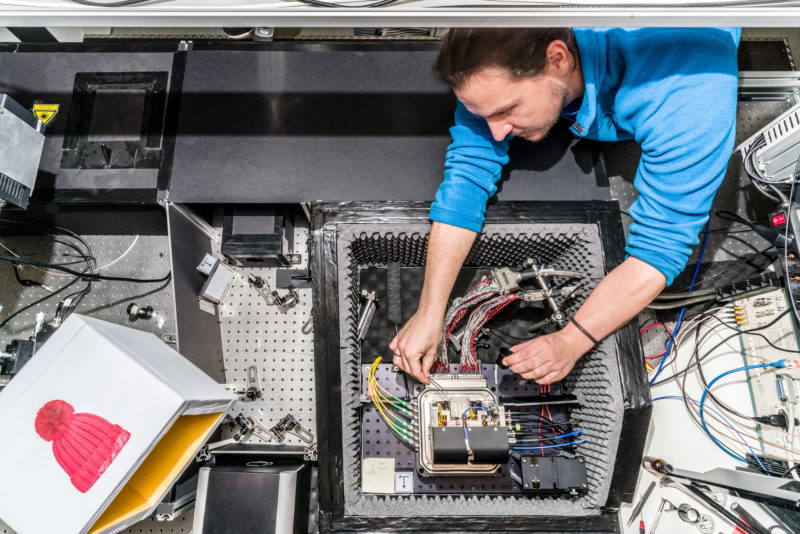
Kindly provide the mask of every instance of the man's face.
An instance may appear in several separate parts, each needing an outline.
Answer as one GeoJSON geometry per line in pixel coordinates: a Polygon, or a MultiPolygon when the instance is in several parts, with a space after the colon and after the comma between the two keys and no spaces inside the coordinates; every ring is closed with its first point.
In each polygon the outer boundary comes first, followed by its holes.
{"type": "Polygon", "coordinates": [[[568,88],[560,79],[545,73],[529,78],[518,79],[514,77],[505,69],[498,67],[488,67],[479,71],[468,79],[461,88],[455,91],[457,97],[471,113],[483,117],[487,122],[495,140],[500,141],[510,134],[532,141],[538,141],[544,138],[557,121],[561,112],[567,103],[568,88]]]}

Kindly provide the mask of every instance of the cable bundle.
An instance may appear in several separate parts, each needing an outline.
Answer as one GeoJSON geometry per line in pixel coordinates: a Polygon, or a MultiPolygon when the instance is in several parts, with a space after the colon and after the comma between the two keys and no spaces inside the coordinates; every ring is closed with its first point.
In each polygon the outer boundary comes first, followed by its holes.
{"type": "Polygon", "coordinates": [[[455,328],[461,321],[471,308],[496,294],[496,290],[493,286],[491,277],[485,276],[477,283],[462,297],[455,299],[449,308],[445,316],[443,324],[443,333],[439,351],[437,352],[435,361],[432,367],[432,372],[445,372],[449,370],[449,364],[447,355],[449,339],[455,328]]]}
{"type": "Polygon", "coordinates": [[[462,338],[460,372],[479,372],[480,370],[475,343],[476,339],[482,328],[487,322],[512,302],[519,300],[521,298],[519,294],[510,294],[495,297],[478,305],[470,315],[465,330],[464,337],[462,338]]]}
{"type": "Polygon", "coordinates": [[[380,385],[375,376],[376,370],[383,357],[378,356],[372,364],[367,378],[369,397],[378,412],[395,435],[403,442],[417,448],[416,424],[411,412],[412,408],[410,403],[392,394],[380,385]]]}
{"type": "MultiPolygon", "coordinates": [[[[575,439],[583,433],[582,429],[572,430],[571,421],[559,423],[554,420],[548,404],[541,404],[539,413],[521,412],[512,415],[512,428],[515,432],[516,445],[511,448],[515,451],[530,451],[522,454],[537,454],[545,457],[545,450],[553,449],[566,450],[587,441],[583,439],[575,439]]],[[[560,452],[551,451],[555,454],[561,454],[560,452]]]]}
{"type": "MultiPolygon", "coordinates": [[[[0,254],[0,261],[8,262],[14,270],[15,276],[19,283],[25,287],[39,286],[50,291],[46,295],[8,315],[0,323],[1,329],[13,319],[25,311],[65,291],[78,282],[87,282],[83,288],[68,294],[61,300],[56,311],[53,326],[58,326],[78,305],[87,294],[92,290],[93,282],[106,281],[141,283],[168,283],[171,277],[171,273],[156,279],[141,279],[101,275],[100,271],[114,265],[122,259],[131,251],[138,240],[136,236],[130,246],[117,258],[99,267],[94,252],[86,240],[76,233],[62,227],[5,219],[0,219],[0,228],[5,227],[50,237],[56,242],[72,249],[77,255],[70,254],[75,260],[74,262],[58,263],[43,262],[23,257],[1,242],[0,247],[9,254],[0,254]],[[69,282],[56,289],[51,289],[37,280],[19,277],[22,266],[56,277],[73,278],[69,282]],[[84,264],[79,271],[66,266],[84,264]]],[[[68,254],[58,254],[64,256],[68,254]]]]}

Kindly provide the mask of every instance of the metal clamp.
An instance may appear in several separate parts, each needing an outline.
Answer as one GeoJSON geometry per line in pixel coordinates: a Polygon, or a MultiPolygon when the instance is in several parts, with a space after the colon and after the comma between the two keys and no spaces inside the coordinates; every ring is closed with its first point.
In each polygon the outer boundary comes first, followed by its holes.
{"type": "Polygon", "coordinates": [[[284,441],[286,434],[291,434],[297,437],[302,441],[308,444],[313,444],[315,439],[315,438],[312,432],[304,427],[297,421],[295,417],[290,414],[288,414],[269,430],[275,437],[278,443],[284,441]]]}
{"type": "Polygon", "coordinates": [[[262,397],[263,393],[258,367],[254,365],[252,365],[247,368],[247,383],[243,386],[240,384],[225,384],[224,387],[236,395],[240,397],[240,400],[248,402],[253,401],[262,397]]]}
{"type": "Polygon", "coordinates": [[[275,290],[271,289],[266,279],[251,273],[247,278],[248,284],[259,292],[268,305],[276,305],[283,313],[300,302],[300,296],[294,287],[290,285],[287,294],[282,296],[275,290]]]}
{"type": "Polygon", "coordinates": [[[274,426],[268,429],[255,419],[240,414],[227,422],[234,428],[238,425],[239,429],[235,435],[228,439],[208,444],[202,448],[195,458],[197,462],[201,463],[211,459],[211,452],[227,445],[245,442],[255,435],[267,443],[274,442],[280,443],[284,441],[287,434],[292,434],[307,444],[304,453],[305,460],[316,461],[317,455],[317,447],[314,434],[303,426],[293,415],[288,414],[284,417],[274,426]]]}
{"type": "Polygon", "coordinates": [[[253,401],[262,397],[263,390],[260,379],[257,366],[252,365],[247,368],[247,387],[244,392],[245,396],[248,400],[253,401]]]}

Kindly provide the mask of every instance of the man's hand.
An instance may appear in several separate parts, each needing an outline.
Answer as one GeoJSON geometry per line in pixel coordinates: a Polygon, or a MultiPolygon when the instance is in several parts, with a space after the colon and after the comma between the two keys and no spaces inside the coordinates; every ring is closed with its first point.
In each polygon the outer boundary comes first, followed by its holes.
{"type": "MultiPolygon", "coordinates": [[[[504,358],[503,363],[523,378],[530,380],[534,380],[539,384],[549,384],[563,379],[571,370],[580,357],[592,347],[592,343],[588,339],[575,336],[569,326],[563,330],[550,334],[541,336],[520,344],[510,347],[514,353],[504,358]]],[[[577,336],[584,336],[579,331],[577,336]]]]}
{"type": "MultiPolygon", "coordinates": [[[[575,318],[595,339],[602,339],[625,324],[648,304],[664,287],[665,277],[655,268],[635,257],[629,257],[613,270],[600,282],[580,308],[575,318]]],[[[515,353],[504,358],[503,363],[526,379],[533,379],[540,384],[548,384],[563,379],[581,356],[592,348],[593,342],[571,322],[566,327],[555,333],[539,337],[510,348],[515,353]]]]}
{"type": "Polygon", "coordinates": [[[393,363],[416,379],[425,384],[429,383],[428,375],[431,368],[440,342],[443,323],[443,317],[436,315],[426,314],[419,309],[401,329],[390,343],[389,348],[394,353],[393,363]]]}
{"type": "Polygon", "coordinates": [[[394,354],[393,363],[423,383],[429,384],[428,376],[441,338],[441,332],[448,299],[458,273],[471,247],[476,235],[474,231],[437,222],[433,222],[427,251],[425,277],[419,306],[416,312],[407,322],[390,343],[390,348],[394,354]]]}

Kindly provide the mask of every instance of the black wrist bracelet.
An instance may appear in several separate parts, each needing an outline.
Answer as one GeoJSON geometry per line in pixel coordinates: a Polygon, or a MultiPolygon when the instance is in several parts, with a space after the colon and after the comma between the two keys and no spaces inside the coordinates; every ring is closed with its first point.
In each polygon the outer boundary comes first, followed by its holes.
{"type": "Polygon", "coordinates": [[[594,345],[600,344],[599,343],[599,341],[595,338],[581,325],[573,318],[572,317],[571,321],[584,335],[592,341],[594,345]]]}

